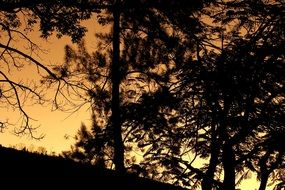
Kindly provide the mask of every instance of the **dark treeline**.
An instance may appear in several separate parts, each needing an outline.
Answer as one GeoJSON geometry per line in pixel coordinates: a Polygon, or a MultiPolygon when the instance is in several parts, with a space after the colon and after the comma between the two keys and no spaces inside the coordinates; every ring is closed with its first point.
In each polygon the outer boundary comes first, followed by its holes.
{"type": "MultiPolygon", "coordinates": [[[[276,190],[284,188],[284,139],[285,135],[284,120],[284,48],[285,2],[281,0],[233,0],[225,1],[215,0],[193,1],[181,0],[151,1],[133,0],[61,1],[52,2],[36,1],[32,4],[23,1],[22,8],[11,2],[4,1],[4,8],[0,8],[3,17],[1,34],[5,33],[12,38],[18,26],[17,13],[27,11],[26,16],[31,28],[35,22],[40,22],[42,37],[47,37],[55,30],[59,36],[70,35],[78,45],[76,49],[66,45],[64,63],[51,69],[41,64],[28,55],[20,52],[8,43],[0,45],[3,52],[0,59],[10,65],[6,57],[16,53],[35,64],[49,74],[41,81],[50,87],[54,86],[56,91],[53,103],[57,109],[67,109],[67,104],[60,104],[65,100],[72,103],[75,110],[89,102],[92,112],[92,122],[91,131],[84,124],[76,137],[77,143],[64,155],[80,162],[91,163],[101,167],[114,168],[119,173],[131,172],[141,176],[190,188],[233,190],[237,188],[240,183],[256,174],[259,182],[259,190],[263,190],[273,181],[276,190]],[[102,26],[111,25],[111,33],[100,33],[99,28],[96,36],[100,41],[96,50],[87,53],[83,36],[86,29],[80,26],[80,20],[89,19],[93,15],[102,26]],[[196,166],[196,162],[205,162],[200,168],[196,166]],[[137,152],[142,156],[135,156],[137,152]]],[[[30,121],[28,116],[21,105],[21,100],[17,94],[17,89],[31,91],[37,95],[33,89],[14,83],[1,71],[2,78],[13,91],[17,101],[12,102],[12,106],[19,108],[24,121],[30,121]]],[[[2,93],[9,105],[10,94],[2,93]]],[[[31,131],[30,124],[26,122],[23,128],[31,131]]]]}

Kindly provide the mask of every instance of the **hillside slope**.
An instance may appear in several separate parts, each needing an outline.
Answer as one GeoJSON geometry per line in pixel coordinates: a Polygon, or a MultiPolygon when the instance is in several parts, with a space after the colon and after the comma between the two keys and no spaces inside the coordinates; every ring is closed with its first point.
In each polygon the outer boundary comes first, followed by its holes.
{"type": "Polygon", "coordinates": [[[181,188],[168,184],[162,183],[147,179],[137,177],[133,175],[124,175],[126,176],[117,175],[111,170],[97,168],[91,165],[85,165],[74,162],[74,161],[55,156],[50,156],[27,152],[28,151],[21,151],[10,148],[0,147],[0,190],[3,186],[7,189],[19,189],[17,188],[26,189],[92,189],[96,190],[103,189],[130,190],[184,190],[181,188]]]}

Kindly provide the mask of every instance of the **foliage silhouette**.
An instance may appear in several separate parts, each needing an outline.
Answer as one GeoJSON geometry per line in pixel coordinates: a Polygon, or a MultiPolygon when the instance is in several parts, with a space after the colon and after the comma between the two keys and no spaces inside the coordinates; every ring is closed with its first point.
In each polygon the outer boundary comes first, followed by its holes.
{"type": "Polygon", "coordinates": [[[235,189],[243,180],[248,178],[251,172],[257,173],[261,181],[259,189],[265,189],[270,176],[278,178],[277,172],[281,172],[284,165],[284,154],[278,145],[283,134],[284,100],[284,56],[282,45],[284,38],[283,26],[284,18],[282,11],[284,6],[281,2],[249,1],[238,1],[219,2],[211,4],[203,9],[198,20],[178,20],[178,15],[182,18],[187,18],[188,12],[183,10],[174,13],[164,10],[166,15],[156,15],[150,18],[150,23],[141,19],[142,26],[133,21],[138,27],[124,27],[132,30],[143,31],[147,37],[141,39],[126,33],[124,50],[122,50],[122,61],[142,73],[137,79],[137,84],[143,92],[129,91],[137,101],[127,102],[122,99],[123,129],[127,129],[124,136],[126,141],[134,148],[139,147],[144,157],[140,164],[133,167],[139,174],[160,180],[165,180],[182,185],[194,187],[201,185],[203,189],[235,189]],[[170,29],[175,23],[175,29],[179,35],[169,37],[157,23],[165,23],[170,29]],[[196,168],[192,165],[198,158],[204,159],[206,164],[200,168],[196,168]],[[159,68],[167,68],[163,71],[154,69],[151,63],[162,63],[159,68]],[[144,83],[150,85],[152,80],[154,84],[148,92],[140,84],[144,83]],[[185,159],[189,152],[193,160],[185,159]],[[171,64],[167,56],[172,55],[171,64]]]}
{"type": "MultiPolygon", "coordinates": [[[[30,4],[21,0],[19,6],[12,2],[3,1],[4,21],[2,25],[2,32],[15,32],[9,26],[18,28],[17,14],[10,10],[17,10],[21,6],[32,11],[30,25],[39,18],[43,37],[49,36],[54,29],[61,35],[70,34],[78,44],[78,51],[66,46],[66,59],[63,65],[55,68],[55,74],[32,58],[8,45],[0,45],[5,52],[14,52],[31,61],[51,75],[45,81],[51,84],[56,81],[57,91],[54,102],[59,107],[60,94],[69,101],[73,98],[81,101],[77,108],[87,103],[91,103],[93,125],[90,133],[84,125],[79,132],[77,142],[72,151],[65,154],[72,158],[112,168],[113,162],[118,172],[124,173],[126,169],[146,177],[192,188],[233,190],[252,173],[257,174],[261,190],[265,189],[269,180],[276,184],[276,189],[284,187],[284,147],[282,146],[284,134],[284,29],[284,4],[283,0],[269,1],[264,0],[192,1],[190,6],[187,0],[147,1],[107,1],[100,0],[83,2],[71,1],[59,1],[45,4],[41,0],[30,4]],[[79,20],[89,18],[92,13],[96,13],[98,22],[103,25],[112,25],[111,33],[98,35],[102,43],[98,51],[88,53],[83,42],[79,41],[85,30],[78,24],[79,20]],[[138,151],[142,156],[139,161],[134,159],[130,152],[138,151]],[[197,168],[196,163],[202,160],[204,164],[197,168]]],[[[21,108],[21,103],[17,98],[17,88],[13,90],[16,95],[16,103],[12,104],[21,110],[26,118],[25,112],[21,108]]],[[[3,75],[4,81],[12,87],[22,88],[3,75]]],[[[31,89],[23,88],[37,95],[31,89]]]]}
{"type": "MultiPolygon", "coordinates": [[[[113,5],[113,9],[108,9],[106,13],[99,15],[99,20],[101,24],[105,25],[111,22],[112,24],[112,35],[106,36],[105,39],[105,43],[112,43],[112,50],[107,50],[112,58],[110,62],[110,71],[107,78],[111,78],[109,83],[111,89],[110,94],[111,99],[110,110],[110,118],[108,127],[109,135],[113,141],[114,162],[120,172],[123,172],[124,168],[124,146],[122,136],[122,126],[124,122],[122,116],[124,111],[120,108],[124,102],[119,99],[123,99],[120,94],[120,86],[132,73],[143,74],[146,79],[156,77],[160,77],[164,74],[157,75],[152,69],[158,69],[158,65],[168,64],[170,63],[160,63],[163,61],[171,61],[164,53],[169,54],[167,49],[175,40],[169,41],[169,35],[165,26],[161,26],[160,22],[162,21],[166,24],[168,23],[167,18],[173,15],[173,13],[166,14],[167,10],[163,3],[158,2],[153,4],[142,4],[144,9],[138,7],[123,1],[115,1],[113,5]],[[141,53],[130,55],[130,53],[134,53],[137,47],[129,45],[136,40],[140,46],[147,45],[151,48],[149,52],[145,52],[144,49],[140,49],[141,53]],[[158,10],[163,14],[157,18],[154,16],[158,10]],[[165,52],[157,52],[160,47],[160,51],[163,44],[165,52]],[[142,15],[138,16],[134,10],[140,11],[142,15]],[[146,41],[142,35],[142,32],[148,36],[146,41]],[[120,40],[124,47],[120,51],[120,40]],[[162,35],[163,39],[162,39],[156,34],[162,35]],[[153,60],[149,59],[149,55],[153,57],[153,60]],[[135,26],[138,24],[142,26],[135,26]]],[[[65,66],[62,68],[55,68],[61,73],[66,73],[65,69],[72,75],[73,71],[68,71],[69,66],[65,66]]],[[[178,0],[177,4],[169,0],[169,4],[180,7],[184,4],[178,0]]],[[[187,10],[191,11],[195,10],[195,3],[198,3],[197,7],[199,8],[200,4],[196,1],[193,6],[187,6],[187,10]]],[[[107,79],[103,86],[103,89],[107,83],[107,79]]],[[[179,15],[174,15],[177,20],[179,15]]],[[[79,47],[79,53],[83,51],[79,47]]],[[[78,83],[73,86],[81,86],[78,83]]],[[[100,55],[97,59],[101,59],[100,55]]],[[[154,80],[158,80],[158,78],[154,78],[154,80]]],[[[70,76],[66,75],[67,79],[70,76]]],[[[139,3],[143,2],[137,1],[139,3]]]]}
{"type": "Polygon", "coordinates": [[[42,138],[42,136],[37,137],[32,133],[35,129],[30,122],[33,120],[26,110],[25,106],[29,100],[32,103],[42,104],[47,101],[39,83],[30,79],[28,82],[16,76],[18,74],[17,71],[22,72],[27,68],[27,64],[37,68],[38,73],[33,73],[36,75],[46,75],[58,81],[61,80],[52,72],[51,68],[37,60],[39,52],[43,51],[29,36],[30,32],[34,30],[38,26],[43,38],[47,38],[55,31],[58,37],[64,35],[69,35],[72,39],[75,42],[81,39],[87,29],[79,25],[80,21],[90,18],[91,12],[87,10],[82,11],[81,7],[75,6],[65,1],[32,1],[32,2],[23,0],[17,1],[11,1],[1,0],[0,13],[1,20],[0,24],[1,28],[0,30],[1,40],[0,47],[1,51],[0,55],[1,61],[0,81],[1,85],[0,90],[1,106],[10,108],[17,111],[20,118],[17,124],[9,122],[10,115],[1,117],[0,123],[1,131],[11,125],[15,125],[15,134],[23,134],[27,133],[34,138],[42,138]],[[20,47],[18,42],[21,42],[20,47]]]}

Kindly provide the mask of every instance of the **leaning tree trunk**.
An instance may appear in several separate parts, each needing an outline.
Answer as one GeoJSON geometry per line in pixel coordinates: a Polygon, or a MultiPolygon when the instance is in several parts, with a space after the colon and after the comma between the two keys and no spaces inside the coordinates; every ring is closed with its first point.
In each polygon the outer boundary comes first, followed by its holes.
{"type": "Polygon", "coordinates": [[[111,125],[114,143],[114,162],[116,171],[120,173],[124,173],[125,172],[124,161],[124,146],[122,138],[122,131],[121,127],[122,123],[121,121],[120,104],[120,91],[119,89],[121,80],[120,73],[120,9],[119,0],[117,0],[114,5],[113,10],[113,43],[112,41],[113,49],[112,61],[111,72],[112,93],[111,108],[112,113],[111,118],[111,125]]]}
{"type": "MultiPolygon", "coordinates": [[[[260,183],[259,190],[266,190],[268,180],[271,173],[272,171],[273,173],[274,169],[278,168],[278,165],[282,162],[284,154],[283,152],[279,153],[275,161],[269,166],[268,167],[267,163],[270,158],[271,153],[275,152],[274,151],[273,147],[270,146],[266,153],[261,159],[259,162],[260,166],[260,183]]],[[[274,144],[271,145],[274,146],[274,144]]]]}

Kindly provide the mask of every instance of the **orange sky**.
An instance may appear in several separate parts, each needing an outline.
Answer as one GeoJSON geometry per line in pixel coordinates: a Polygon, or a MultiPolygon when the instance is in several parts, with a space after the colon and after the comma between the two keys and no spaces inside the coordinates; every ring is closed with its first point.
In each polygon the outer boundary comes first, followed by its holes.
{"type": "MultiPolygon", "coordinates": [[[[19,137],[12,134],[13,128],[11,127],[5,130],[4,133],[0,133],[0,144],[4,146],[26,145],[27,147],[34,148],[41,146],[45,147],[49,152],[53,151],[59,153],[63,150],[68,150],[70,146],[74,142],[72,138],[67,139],[63,136],[74,136],[83,121],[87,126],[90,122],[90,114],[87,106],[82,108],[80,111],[75,113],[70,116],[70,114],[59,111],[51,111],[51,105],[47,105],[43,106],[39,105],[35,105],[25,108],[30,117],[38,121],[33,122],[33,126],[40,126],[37,131],[36,135],[44,134],[46,136],[41,140],[36,140],[26,136],[19,137]]],[[[40,57],[33,57],[37,60],[46,65],[63,62],[64,58],[64,46],[68,44],[71,45],[72,43],[69,37],[65,37],[58,39],[53,35],[47,40],[41,39],[39,32],[35,31],[29,34],[30,38],[37,44],[40,44],[40,46],[49,52],[45,54],[41,52],[40,57]]],[[[88,50],[92,51],[92,49],[96,48],[95,31],[102,30],[102,27],[98,28],[95,18],[83,22],[84,26],[89,26],[87,36],[86,34],[87,43],[86,43],[88,50]]],[[[22,70],[17,77],[25,79],[26,76],[35,71],[35,67],[30,67],[29,70],[22,70]]],[[[14,114],[11,110],[11,114],[9,111],[9,116],[14,114]]],[[[7,113],[0,113],[2,115],[8,114],[7,113]]]]}
{"type": "MultiPolygon", "coordinates": [[[[54,152],[59,153],[64,150],[68,150],[74,142],[73,138],[66,139],[65,136],[74,136],[81,125],[81,123],[90,124],[90,114],[88,111],[87,107],[83,107],[80,111],[75,113],[69,117],[70,114],[58,111],[51,111],[51,105],[42,106],[38,105],[35,105],[28,108],[27,111],[31,117],[37,120],[33,125],[40,125],[40,128],[37,130],[37,134],[43,134],[46,136],[41,140],[32,139],[26,136],[19,137],[12,134],[12,128],[6,129],[4,133],[0,133],[0,143],[4,146],[14,146],[18,145],[22,146],[24,144],[28,147],[36,149],[36,148],[41,146],[46,148],[50,152],[54,152]]],[[[30,35],[34,42],[41,45],[43,48],[48,50],[48,54],[41,54],[38,60],[48,65],[52,63],[59,63],[63,62],[64,56],[64,46],[67,44],[72,44],[69,37],[65,37],[58,39],[54,36],[50,37],[47,42],[39,37],[40,33],[38,32],[34,32],[30,35]]],[[[88,28],[89,32],[87,34],[86,39],[88,39],[86,44],[88,49],[91,51],[96,48],[95,31],[102,30],[102,27],[99,28],[95,18],[84,22],[84,25],[89,26],[88,28]]],[[[257,189],[258,185],[257,183],[251,180],[250,181],[242,183],[241,188],[243,190],[248,190],[257,189]]],[[[31,71],[22,72],[23,77],[31,71]]]]}

